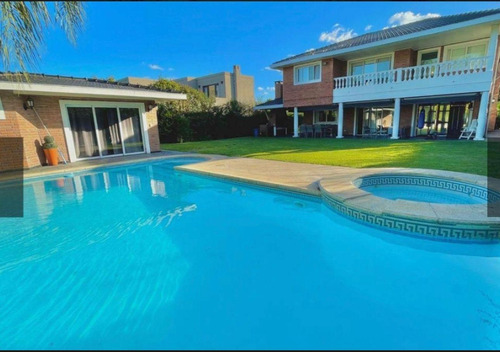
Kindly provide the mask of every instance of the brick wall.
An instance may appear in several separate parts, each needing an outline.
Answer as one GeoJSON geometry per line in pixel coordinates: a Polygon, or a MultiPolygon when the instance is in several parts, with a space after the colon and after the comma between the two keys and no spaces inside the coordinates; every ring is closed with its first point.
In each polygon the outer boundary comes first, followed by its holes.
{"type": "MultiPolygon", "coordinates": [[[[0,120],[0,137],[23,137],[24,157],[23,168],[29,168],[44,165],[45,161],[43,150],[41,146],[44,136],[48,135],[34,111],[30,109],[26,110],[22,106],[27,97],[22,95],[19,96],[7,91],[1,91],[0,94],[6,116],[6,120],[0,120]]],[[[108,101],[119,102],[124,100],[114,99],[80,98],[68,97],[36,96],[32,95],[35,104],[35,108],[43,122],[58,145],[65,158],[69,163],[69,157],[66,138],[64,134],[62,118],[59,102],[61,100],[104,101],[108,101]]],[[[147,106],[152,102],[139,102],[135,102],[145,104],[148,135],[150,143],[150,148],[152,152],[160,150],[159,135],[156,115],[157,107],[148,112],[147,106]]],[[[9,161],[4,158],[0,164],[0,171],[8,170],[9,161]]]]}
{"type": "Polygon", "coordinates": [[[296,85],[294,85],[294,71],[293,66],[285,67],[283,70],[283,89],[284,107],[288,108],[332,104],[333,100],[333,59],[324,59],[321,64],[321,82],[296,85]]]}
{"type": "Polygon", "coordinates": [[[417,62],[417,51],[415,51],[411,49],[402,49],[404,50],[395,51],[394,54],[394,69],[395,69],[403,67],[415,66],[417,62]]]}
{"type": "Polygon", "coordinates": [[[353,135],[354,117],[355,112],[355,108],[345,108],[344,111],[343,130],[343,134],[346,135],[353,135]]]}

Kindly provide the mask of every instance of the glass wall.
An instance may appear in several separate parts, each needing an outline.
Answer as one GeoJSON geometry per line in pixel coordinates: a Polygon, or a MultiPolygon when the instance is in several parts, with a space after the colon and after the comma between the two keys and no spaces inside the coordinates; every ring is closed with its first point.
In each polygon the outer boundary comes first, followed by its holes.
{"type": "Polygon", "coordinates": [[[392,132],[393,115],[394,109],[392,108],[382,108],[367,108],[363,109],[363,124],[362,128],[363,128],[362,134],[391,134],[392,132]]]}
{"type": "Polygon", "coordinates": [[[415,119],[416,132],[415,136],[424,136],[436,134],[451,138],[455,138],[459,134],[463,127],[467,125],[472,117],[473,106],[472,102],[467,102],[465,103],[441,104],[422,104],[417,106],[415,119]],[[424,115],[423,124],[419,125],[420,115],[424,115]]]}
{"type": "Polygon", "coordinates": [[[95,108],[98,135],[101,148],[101,155],[109,155],[122,154],[123,152],[119,126],[119,120],[116,108],[95,108]]]}
{"type": "Polygon", "coordinates": [[[141,115],[139,109],[135,107],[112,107],[102,106],[76,107],[72,106],[67,108],[69,121],[75,152],[75,156],[79,159],[93,157],[139,153],[145,151],[141,115]]]}
{"type": "Polygon", "coordinates": [[[88,107],[72,107],[68,109],[68,115],[72,133],[76,157],[79,158],[83,158],[99,156],[99,151],[95,129],[95,123],[92,108],[88,107]]]}

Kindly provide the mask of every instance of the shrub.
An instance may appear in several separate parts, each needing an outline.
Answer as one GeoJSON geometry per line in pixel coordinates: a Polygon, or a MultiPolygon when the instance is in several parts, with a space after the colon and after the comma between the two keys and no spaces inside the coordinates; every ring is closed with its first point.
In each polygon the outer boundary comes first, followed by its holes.
{"type": "Polygon", "coordinates": [[[57,148],[58,147],[54,140],[55,139],[51,136],[45,136],[44,138],[44,142],[42,145],[42,146],[44,149],[48,149],[57,148]]]}

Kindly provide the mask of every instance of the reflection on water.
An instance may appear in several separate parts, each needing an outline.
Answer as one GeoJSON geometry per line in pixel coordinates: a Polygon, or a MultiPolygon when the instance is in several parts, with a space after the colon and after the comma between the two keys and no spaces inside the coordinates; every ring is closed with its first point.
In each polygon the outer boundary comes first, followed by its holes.
{"type": "Polygon", "coordinates": [[[225,182],[173,171],[174,162],[154,162],[28,182],[25,191],[26,206],[24,219],[0,219],[0,348],[123,349],[306,349],[351,348],[355,349],[489,347],[499,342],[500,260],[498,246],[435,243],[376,230],[335,214],[318,199],[268,191],[238,183],[225,182]]]}

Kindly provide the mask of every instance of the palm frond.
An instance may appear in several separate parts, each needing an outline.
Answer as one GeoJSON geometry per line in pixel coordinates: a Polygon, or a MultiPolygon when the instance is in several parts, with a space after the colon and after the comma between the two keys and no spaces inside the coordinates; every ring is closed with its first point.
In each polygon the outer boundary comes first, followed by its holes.
{"type": "MultiPolygon", "coordinates": [[[[44,41],[44,32],[47,27],[52,24],[50,13],[46,3],[35,1],[2,1],[0,4],[0,54],[4,70],[9,71],[13,62],[23,73],[28,71],[28,67],[36,67],[40,59],[39,50],[44,41]]],[[[70,1],[68,2],[56,2],[54,10],[55,11],[54,20],[66,33],[69,40],[74,44],[78,33],[82,29],[85,15],[82,4],[77,1],[70,1]]]]}

